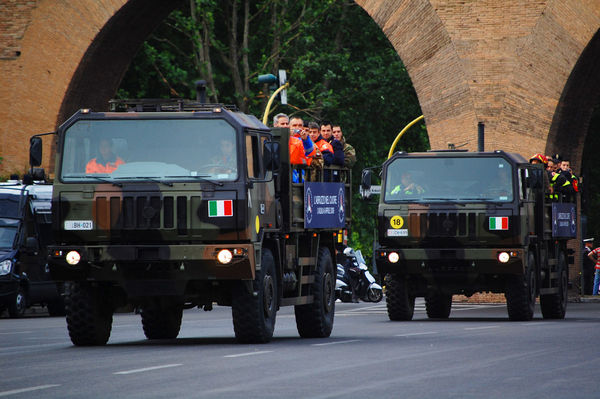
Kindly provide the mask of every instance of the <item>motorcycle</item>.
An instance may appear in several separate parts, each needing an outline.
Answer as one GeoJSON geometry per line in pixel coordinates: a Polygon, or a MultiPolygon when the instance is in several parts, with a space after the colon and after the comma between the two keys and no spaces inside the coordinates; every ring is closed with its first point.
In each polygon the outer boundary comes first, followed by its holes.
{"type": "Polygon", "coordinates": [[[382,288],[371,274],[366,266],[365,261],[360,250],[356,251],[349,247],[346,247],[343,252],[346,257],[345,265],[337,264],[336,295],[336,299],[340,299],[343,302],[356,302],[360,299],[365,302],[380,302],[383,296],[383,292],[382,288]]]}

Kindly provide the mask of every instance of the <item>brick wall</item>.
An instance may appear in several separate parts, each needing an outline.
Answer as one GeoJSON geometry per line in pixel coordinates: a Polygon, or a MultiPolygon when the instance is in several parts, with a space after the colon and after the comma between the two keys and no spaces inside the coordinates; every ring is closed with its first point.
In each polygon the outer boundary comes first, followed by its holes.
{"type": "Polygon", "coordinates": [[[5,0],[0,3],[0,59],[13,59],[19,56],[21,52],[20,40],[21,40],[27,27],[31,21],[32,11],[36,4],[36,0],[5,0]]]}

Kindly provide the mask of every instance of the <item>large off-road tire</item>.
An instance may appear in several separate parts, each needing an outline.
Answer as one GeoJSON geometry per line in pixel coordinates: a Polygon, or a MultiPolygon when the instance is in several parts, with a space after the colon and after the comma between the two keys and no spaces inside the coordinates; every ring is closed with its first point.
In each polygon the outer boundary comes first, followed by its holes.
{"type": "Polygon", "coordinates": [[[436,293],[425,296],[425,301],[426,311],[429,318],[436,319],[447,319],[451,313],[452,299],[452,295],[448,295],[436,293]]]}
{"type": "Polygon", "coordinates": [[[104,289],[100,287],[94,287],[85,282],[67,282],[65,286],[65,306],[67,325],[70,337],[73,344],[79,346],[85,346],[104,345],[109,340],[112,324],[112,318],[113,312],[112,305],[104,289]]]}
{"type": "Polygon", "coordinates": [[[544,319],[562,319],[565,317],[568,298],[568,272],[564,254],[559,255],[557,271],[558,275],[558,284],[559,292],[555,294],[541,295],[540,298],[540,305],[542,314],[544,319]]]}
{"type": "Polygon", "coordinates": [[[320,247],[319,249],[314,282],[312,283],[311,292],[314,298],[313,303],[295,306],[295,314],[297,329],[301,337],[306,338],[322,338],[329,337],[333,328],[335,308],[335,284],[336,276],[330,252],[327,247],[320,247]]]}
{"type": "Polygon", "coordinates": [[[406,280],[395,274],[387,274],[385,277],[387,310],[389,319],[393,321],[405,321],[412,320],[414,313],[415,297],[410,295],[408,289],[406,280]]]}
{"type": "Polygon", "coordinates": [[[507,301],[507,309],[510,321],[530,321],[533,317],[535,306],[537,283],[535,268],[535,259],[533,254],[529,253],[526,267],[523,275],[514,275],[508,276],[505,296],[507,301]]]}
{"type": "Polygon", "coordinates": [[[277,301],[278,296],[277,289],[278,285],[274,259],[270,249],[262,249],[261,269],[257,270],[252,286],[254,292],[249,292],[246,284],[240,283],[235,285],[232,292],[232,314],[234,330],[237,340],[242,343],[266,343],[272,339],[276,318],[276,313],[278,308],[277,301]]]}
{"type": "Polygon", "coordinates": [[[183,303],[169,298],[151,298],[141,308],[141,315],[144,334],[149,339],[173,339],[177,337],[179,333],[181,325],[183,312],[183,303]]]}
{"type": "Polygon", "coordinates": [[[8,306],[8,313],[11,318],[18,318],[23,317],[27,308],[27,293],[24,287],[19,287],[8,306]]]}

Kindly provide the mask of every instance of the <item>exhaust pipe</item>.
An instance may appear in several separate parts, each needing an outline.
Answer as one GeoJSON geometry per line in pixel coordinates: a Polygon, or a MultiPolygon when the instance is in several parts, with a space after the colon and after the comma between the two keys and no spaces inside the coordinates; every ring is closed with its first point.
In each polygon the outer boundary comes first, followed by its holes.
{"type": "Polygon", "coordinates": [[[478,122],[478,152],[484,152],[484,123],[482,122],[478,122]]]}

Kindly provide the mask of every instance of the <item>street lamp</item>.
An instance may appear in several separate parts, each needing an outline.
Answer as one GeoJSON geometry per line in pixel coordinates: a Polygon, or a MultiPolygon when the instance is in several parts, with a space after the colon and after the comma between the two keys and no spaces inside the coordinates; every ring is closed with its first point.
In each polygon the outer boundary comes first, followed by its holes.
{"type": "Polygon", "coordinates": [[[289,82],[287,82],[286,74],[285,70],[279,70],[279,80],[275,75],[271,74],[259,75],[258,79],[259,83],[274,84],[279,83],[280,87],[276,90],[273,93],[270,97],[264,112],[262,121],[266,126],[268,119],[268,117],[272,103],[277,95],[281,92],[281,103],[286,106],[287,102],[287,89],[289,86],[289,82]]]}

